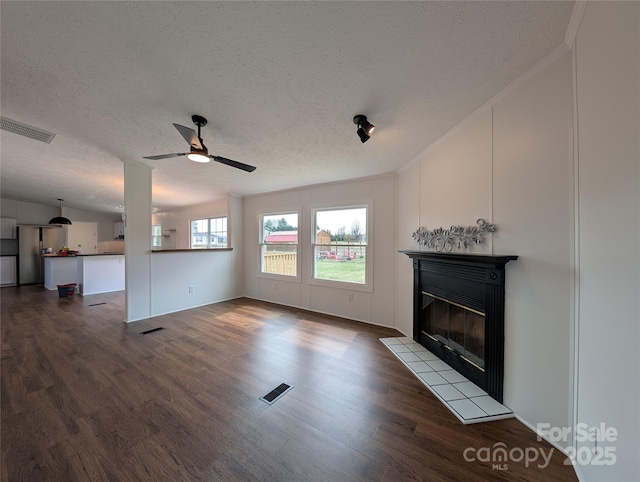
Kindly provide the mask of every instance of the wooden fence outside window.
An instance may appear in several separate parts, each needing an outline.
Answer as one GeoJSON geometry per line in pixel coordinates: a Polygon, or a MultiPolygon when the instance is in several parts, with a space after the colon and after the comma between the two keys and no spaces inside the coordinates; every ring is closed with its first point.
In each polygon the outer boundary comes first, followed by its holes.
{"type": "Polygon", "coordinates": [[[291,252],[265,251],[263,255],[263,272],[268,273],[296,276],[297,268],[297,252],[291,252]]]}

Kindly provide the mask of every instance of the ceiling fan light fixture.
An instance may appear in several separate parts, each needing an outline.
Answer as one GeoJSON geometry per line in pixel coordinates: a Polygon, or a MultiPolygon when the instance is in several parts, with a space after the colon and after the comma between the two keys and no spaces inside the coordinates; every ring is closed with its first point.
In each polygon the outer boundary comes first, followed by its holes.
{"type": "Polygon", "coordinates": [[[368,140],[375,130],[375,126],[368,121],[366,116],[361,114],[354,116],[353,121],[358,127],[357,129],[357,133],[362,143],[364,143],[368,140]]]}
{"type": "Polygon", "coordinates": [[[204,154],[201,150],[200,152],[195,151],[187,154],[187,158],[192,161],[194,162],[203,163],[207,163],[211,161],[211,160],[208,155],[204,154]]]}
{"type": "Polygon", "coordinates": [[[62,216],[62,203],[63,199],[58,198],[59,204],[59,216],[57,216],[53,218],[49,221],[49,224],[56,225],[72,225],[72,223],[69,219],[62,216]]]}
{"type": "Polygon", "coordinates": [[[155,160],[160,160],[185,156],[191,161],[201,163],[208,163],[212,160],[247,172],[251,172],[255,171],[256,167],[219,156],[209,156],[207,147],[204,144],[201,135],[201,128],[207,124],[207,119],[198,115],[193,115],[192,120],[198,128],[197,134],[193,129],[174,123],[174,126],[191,147],[190,152],[186,153],[176,153],[152,156],[145,156],[144,159],[155,160]]]}

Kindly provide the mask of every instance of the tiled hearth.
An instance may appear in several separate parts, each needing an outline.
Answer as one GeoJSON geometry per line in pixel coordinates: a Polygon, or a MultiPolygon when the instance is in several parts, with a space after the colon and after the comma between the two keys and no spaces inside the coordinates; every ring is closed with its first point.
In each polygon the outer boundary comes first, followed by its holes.
{"type": "Polygon", "coordinates": [[[511,418],[515,415],[512,411],[492,398],[485,392],[415,341],[409,337],[396,337],[394,338],[381,338],[380,341],[388,347],[418,378],[433,394],[445,404],[449,409],[463,424],[467,424],[511,418]]]}

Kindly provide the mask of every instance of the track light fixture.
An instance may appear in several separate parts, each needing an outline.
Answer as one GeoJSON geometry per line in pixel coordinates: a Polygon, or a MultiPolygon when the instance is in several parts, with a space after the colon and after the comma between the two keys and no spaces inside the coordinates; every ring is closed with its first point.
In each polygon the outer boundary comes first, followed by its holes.
{"type": "Polygon", "coordinates": [[[59,216],[52,218],[49,222],[49,224],[62,225],[71,225],[72,223],[69,219],[62,216],[62,203],[63,199],[58,198],[59,204],[59,216]]]}
{"type": "Polygon", "coordinates": [[[369,123],[366,116],[361,114],[354,116],[353,121],[357,126],[357,133],[362,143],[364,143],[368,140],[375,129],[375,126],[369,123]]]}

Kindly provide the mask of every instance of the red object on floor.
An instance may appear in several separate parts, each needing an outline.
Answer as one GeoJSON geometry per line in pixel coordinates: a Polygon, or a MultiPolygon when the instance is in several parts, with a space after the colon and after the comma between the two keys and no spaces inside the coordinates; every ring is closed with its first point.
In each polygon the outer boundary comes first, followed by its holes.
{"type": "Polygon", "coordinates": [[[59,298],[69,297],[73,296],[75,292],[75,287],[78,285],[75,283],[70,283],[72,284],[57,285],[58,290],[59,298]]]}

